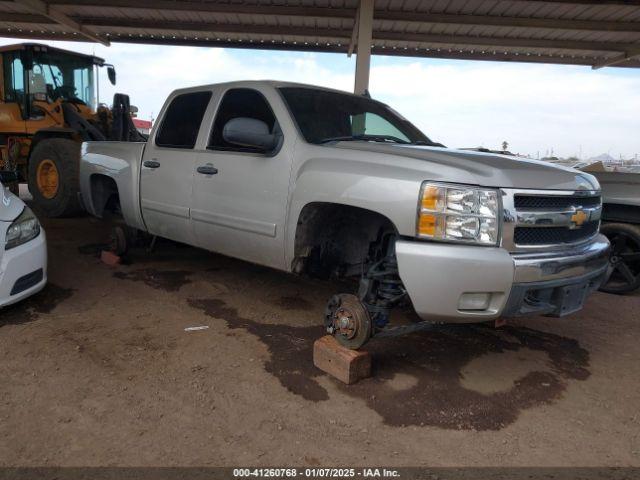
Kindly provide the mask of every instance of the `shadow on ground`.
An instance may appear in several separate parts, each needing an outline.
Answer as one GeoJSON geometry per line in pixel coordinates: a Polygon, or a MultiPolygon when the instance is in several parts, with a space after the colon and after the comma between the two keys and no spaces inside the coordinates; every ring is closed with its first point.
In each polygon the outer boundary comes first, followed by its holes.
{"type": "MultiPolygon", "coordinates": [[[[527,328],[511,326],[499,329],[480,326],[451,326],[401,337],[371,341],[366,347],[373,355],[374,376],[349,387],[331,379],[313,365],[312,356],[313,342],[323,334],[322,326],[297,326],[259,322],[239,315],[237,310],[220,299],[208,298],[190,298],[188,304],[217,320],[224,321],[229,329],[243,329],[259,338],[268,348],[271,357],[264,365],[265,370],[276,377],[285,388],[309,401],[317,402],[330,400],[325,381],[334,381],[337,388],[346,394],[361,399],[389,425],[398,426],[414,425],[463,430],[498,430],[516,421],[521,412],[533,407],[550,403],[560,398],[570,382],[585,380],[589,377],[589,354],[576,340],[527,328]]],[[[268,276],[270,285],[289,285],[291,277],[266,268],[186,248],[160,248],[152,256],[141,254],[134,261],[143,268],[113,272],[116,278],[143,283],[155,289],[174,292],[192,281],[189,277],[195,265],[202,272],[212,272],[230,267],[245,280],[268,276]],[[173,256],[181,270],[167,270],[150,266],[149,261],[157,266],[173,256]]],[[[288,312],[306,311],[314,307],[310,301],[290,292],[271,299],[274,305],[288,312]]],[[[270,300],[267,292],[262,300],[270,300]]]]}
{"type": "MultiPolygon", "coordinates": [[[[474,326],[457,326],[433,332],[422,332],[403,337],[369,342],[367,347],[374,356],[374,377],[349,386],[335,382],[343,393],[362,399],[391,426],[426,425],[453,429],[498,430],[514,422],[523,410],[559,399],[570,380],[584,380],[589,377],[589,354],[575,340],[526,328],[507,327],[499,330],[474,326]],[[505,361],[514,361],[508,354],[522,352],[521,362],[533,351],[543,356],[532,368],[493,392],[482,392],[464,385],[465,375],[474,374],[466,370],[472,362],[485,356],[505,355],[505,361]]],[[[209,316],[226,322],[230,329],[241,328],[260,338],[268,348],[272,358],[265,363],[265,370],[274,375],[289,391],[311,401],[329,401],[329,394],[317,379],[324,374],[312,364],[312,343],[323,333],[321,327],[295,327],[287,325],[262,324],[238,315],[237,310],[216,299],[190,299],[189,304],[209,316]]]]}
{"type": "Polygon", "coordinates": [[[114,278],[138,282],[142,282],[155,289],[159,289],[168,292],[173,292],[177,291],[183,286],[191,282],[187,277],[194,272],[183,270],[160,270],[151,268],[140,270],[136,270],[128,272],[118,271],[113,273],[114,278]]]}
{"type": "Polygon", "coordinates": [[[7,307],[0,312],[0,327],[10,324],[18,324],[30,322],[35,320],[42,314],[50,313],[59,303],[71,297],[74,291],[73,289],[65,288],[49,283],[41,292],[17,304],[7,307]]]}

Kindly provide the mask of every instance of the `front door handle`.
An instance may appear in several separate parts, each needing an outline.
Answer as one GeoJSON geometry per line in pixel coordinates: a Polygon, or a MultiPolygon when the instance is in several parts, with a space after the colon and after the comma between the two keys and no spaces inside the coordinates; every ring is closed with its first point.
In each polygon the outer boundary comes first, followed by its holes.
{"type": "Polygon", "coordinates": [[[218,173],[218,169],[216,168],[212,165],[203,165],[205,166],[200,166],[197,168],[197,172],[201,174],[208,175],[214,175],[218,173]]]}
{"type": "Polygon", "coordinates": [[[157,168],[161,166],[160,162],[159,162],[155,160],[147,160],[143,162],[143,166],[149,168],[153,168],[153,169],[157,168]]]}

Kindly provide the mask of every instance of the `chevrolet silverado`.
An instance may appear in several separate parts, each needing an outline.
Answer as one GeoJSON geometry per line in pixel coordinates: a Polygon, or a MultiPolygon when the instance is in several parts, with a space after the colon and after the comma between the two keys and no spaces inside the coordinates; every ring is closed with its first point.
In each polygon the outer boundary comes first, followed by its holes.
{"type": "Polygon", "coordinates": [[[169,96],[146,142],[84,142],[80,170],[81,198],[87,210],[97,217],[116,211],[131,228],[284,271],[324,278],[345,277],[358,280],[357,294],[339,294],[328,300],[324,327],[348,348],[358,348],[372,337],[406,327],[389,325],[390,313],[398,305],[411,303],[423,323],[489,322],[522,315],[562,316],[581,310],[588,294],[599,287],[606,277],[609,243],[599,232],[602,204],[599,183],[591,174],[532,160],[488,153],[449,149],[433,141],[389,106],[370,98],[313,86],[273,81],[246,81],[176,90],[169,96]]]}

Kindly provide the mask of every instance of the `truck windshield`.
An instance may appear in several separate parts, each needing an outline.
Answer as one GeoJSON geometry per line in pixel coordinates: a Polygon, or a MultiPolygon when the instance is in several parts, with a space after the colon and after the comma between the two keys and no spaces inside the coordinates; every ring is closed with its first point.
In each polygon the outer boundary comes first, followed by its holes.
{"type": "Polygon", "coordinates": [[[306,141],[310,143],[319,144],[335,141],[370,141],[392,143],[442,146],[433,142],[412,124],[386,105],[366,97],[311,88],[299,87],[281,87],[280,91],[306,141]]]}
{"type": "Polygon", "coordinates": [[[29,73],[30,93],[44,93],[53,100],[60,99],[83,104],[92,105],[94,100],[94,81],[93,62],[87,58],[55,52],[35,52],[33,59],[33,65],[29,73]],[[44,88],[46,92],[41,92],[44,88]]]}

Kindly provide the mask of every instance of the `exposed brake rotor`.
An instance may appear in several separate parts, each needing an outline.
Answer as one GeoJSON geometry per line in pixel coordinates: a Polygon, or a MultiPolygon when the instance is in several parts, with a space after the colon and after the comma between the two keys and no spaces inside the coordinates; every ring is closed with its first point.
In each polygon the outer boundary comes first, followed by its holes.
{"type": "Polygon", "coordinates": [[[354,295],[342,294],[332,296],[328,303],[325,314],[325,326],[328,333],[333,334],[338,342],[344,346],[351,349],[358,349],[370,339],[372,330],[370,317],[366,308],[359,299],[354,295]]]}

